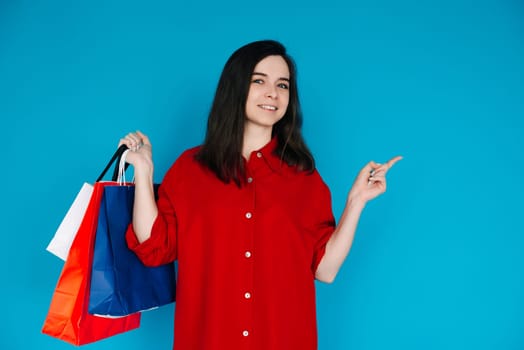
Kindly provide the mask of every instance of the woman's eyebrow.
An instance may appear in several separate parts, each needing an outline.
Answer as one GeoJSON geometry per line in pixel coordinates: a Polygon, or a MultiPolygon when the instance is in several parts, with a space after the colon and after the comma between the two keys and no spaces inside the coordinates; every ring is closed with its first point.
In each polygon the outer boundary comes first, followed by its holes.
{"type": "MultiPolygon", "coordinates": [[[[257,72],[253,72],[252,75],[260,75],[265,77],[269,76],[265,73],[257,72]]],[[[290,80],[290,79],[285,77],[281,77],[277,80],[283,80],[289,82],[290,80]]]]}

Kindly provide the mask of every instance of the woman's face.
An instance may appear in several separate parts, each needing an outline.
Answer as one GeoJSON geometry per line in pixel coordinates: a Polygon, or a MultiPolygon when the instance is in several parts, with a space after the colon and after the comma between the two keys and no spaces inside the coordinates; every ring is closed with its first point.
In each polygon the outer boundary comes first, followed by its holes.
{"type": "Polygon", "coordinates": [[[251,77],[251,81],[246,104],[246,112],[247,118],[246,123],[251,124],[254,126],[271,128],[276,123],[283,117],[287,109],[289,101],[289,97],[290,75],[288,66],[285,60],[281,56],[273,55],[262,59],[255,67],[251,77]]]}

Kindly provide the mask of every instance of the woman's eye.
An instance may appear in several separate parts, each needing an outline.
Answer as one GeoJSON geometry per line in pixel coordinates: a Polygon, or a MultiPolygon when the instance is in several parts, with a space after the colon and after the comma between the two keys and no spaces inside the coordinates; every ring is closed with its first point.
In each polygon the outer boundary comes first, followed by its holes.
{"type": "Polygon", "coordinates": [[[257,84],[262,84],[263,82],[263,80],[261,79],[255,79],[251,82],[257,84]]]}
{"type": "Polygon", "coordinates": [[[287,89],[285,90],[289,89],[289,86],[288,85],[284,83],[280,83],[279,85],[278,83],[278,87],[283,89],[287,89]]]}

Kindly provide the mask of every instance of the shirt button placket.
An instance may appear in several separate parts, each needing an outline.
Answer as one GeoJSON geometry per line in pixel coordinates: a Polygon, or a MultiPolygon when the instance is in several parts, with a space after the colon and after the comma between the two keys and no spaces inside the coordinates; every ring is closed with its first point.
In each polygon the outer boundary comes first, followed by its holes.
{"type": "MultiPolygon", "coordinates": [[[[251,174],[246,178],[247,184],[245,188],[250,203],[244,214],[244,219],[247,223],[246,228],[246,244],[245,248],[241,254],[243,254],[244,264],[246,264],[246,271],[247,273],[244,287],[245,289],[239,297],[242,298],[242,302],[246,311],[244,323],[244,329],[241,330],[241,337],[245,339],[251,339],[249,343],[253,342],[252,337],[253,314],[252,316],[252,299],[253,293],[252,289],[253,283],[253,260],[254,226],[256,221],[255,214],[255,191],[254,180],[251,174]]],[[[256,157],[261,158],[262,154],[258,152],[256,157]]]]}

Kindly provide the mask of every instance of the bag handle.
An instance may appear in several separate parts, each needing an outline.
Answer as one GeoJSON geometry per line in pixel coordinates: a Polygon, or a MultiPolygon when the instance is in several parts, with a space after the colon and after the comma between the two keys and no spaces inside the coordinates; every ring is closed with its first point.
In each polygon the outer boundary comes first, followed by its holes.
{"type": "MultiPolygon", "coordinates": [[[[117,181],[119,185],[123,185],[126,183],[125,174],[126,169],[129,164],[126,161],[127,154],[128,154],[130,150],[126,149],[122,154],[119,160],[118,165],[118,176],[117,181]]],[[[115,164],[115,171],[117,166],[115,164]]]]}
{"type": "MultiPolygon", "coordinates": [[[[112,180],[113,181],[117,181],[118,177],[119,170],[118,165],[119,164],[122,157],[122,154],[128,149],[127,145],[123,144],[117,149],[108,163],[96,181],[97,182],[101,181],[113,163],[118,159],[117,166],[116,165],[113,173],[112,180]]],[[[130,165],[126,163],[125,168],[128,169],[126,168],[130,165]]]]}

